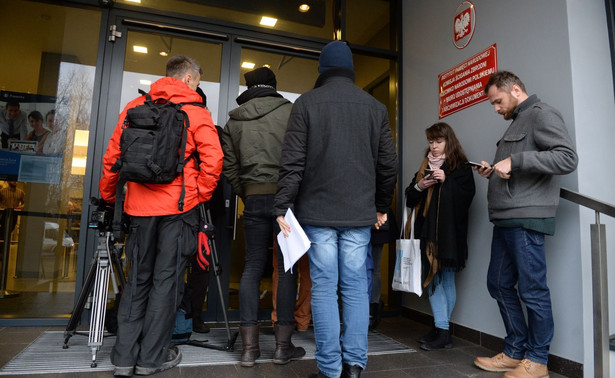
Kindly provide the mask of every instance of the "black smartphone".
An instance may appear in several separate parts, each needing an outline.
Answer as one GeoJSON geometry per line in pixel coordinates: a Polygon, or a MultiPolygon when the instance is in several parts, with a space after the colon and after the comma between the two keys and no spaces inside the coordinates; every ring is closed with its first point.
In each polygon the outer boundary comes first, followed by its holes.
{"type": "Polygon", "coordinates": [[[466,163],[466,164],[471,166],[475,166],[479,168],[481,168],[484,166],[480,163],[469,161],[467,162],[466,163]]]}
{"type": "Polygon", "coordinates": [[[425,178],[430,179],[434,178],[433,177],[433,175],[434,171],[430,169],[425,169],[424,174],[425,174],[425,178]]]}

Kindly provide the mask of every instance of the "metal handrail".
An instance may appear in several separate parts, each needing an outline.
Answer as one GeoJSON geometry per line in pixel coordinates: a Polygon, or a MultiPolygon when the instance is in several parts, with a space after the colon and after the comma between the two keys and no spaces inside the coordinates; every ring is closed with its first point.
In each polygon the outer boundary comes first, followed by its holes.
{"type": "Polygon", "coordinates": [[[594,376],[608,377],[610,373],[609,360],[609,350],[608,289],[607,260],[606,241],[606,230],[605,225],[600,223],[600,213],[604,214],[615,218],[615,206],[570,190],[565,188],[560,188],[560,197],[595,211],[596,222],[590,225],[591,245],[592,286],[594,333],[594,376]]]}

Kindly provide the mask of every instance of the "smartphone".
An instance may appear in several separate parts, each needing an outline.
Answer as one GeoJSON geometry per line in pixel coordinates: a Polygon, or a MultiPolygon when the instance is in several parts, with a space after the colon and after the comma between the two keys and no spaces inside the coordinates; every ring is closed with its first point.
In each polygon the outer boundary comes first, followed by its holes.
{"type": "Polygon", "coordinates": [[[475,166],[479,168],[481,168],[484,166],[480,163],[469,161],[467,162],[466,163],[466,164],[471,166],[475,166]]]}
{"type": "Polygon", "coordinates": [[[424,170],[425,178],[428,179],[432,179],[433,177],[433,175],[434,171],[430,169],[426,169],[424,170]]]}

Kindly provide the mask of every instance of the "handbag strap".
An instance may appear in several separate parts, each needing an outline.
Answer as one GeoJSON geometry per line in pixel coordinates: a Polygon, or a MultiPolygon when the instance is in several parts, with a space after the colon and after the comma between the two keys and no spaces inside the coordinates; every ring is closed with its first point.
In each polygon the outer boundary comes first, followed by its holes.
{"type": "MultiPolygon", "coordinates": [[[[405,238],[405,234],[406,222],[408,218],[408,208],[406,205],[406,197],[404,197],[404,208],[403,212],[401,229],[400,234],[400,239],[404,239],[405,238]]],[[[414,239],[414,231],[415,209],[413,208],[411,213],[410,228],[410,239],[414,239]]]]}

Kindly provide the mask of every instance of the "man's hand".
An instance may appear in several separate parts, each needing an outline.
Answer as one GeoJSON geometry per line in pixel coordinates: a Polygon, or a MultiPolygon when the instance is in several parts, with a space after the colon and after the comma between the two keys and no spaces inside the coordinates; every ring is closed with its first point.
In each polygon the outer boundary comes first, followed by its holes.
{"type": "Polygon", "coordinates": [[[511,157],[509,157],[497,163],[493,166],[493,168],[496,174],[501,178],[507,180],[511,178],[512,164],[511,157]]]}
{"type": "Polygon", "coordinates": [[[383,213],[377,212],[377,221],[375,224],[375,228],[378,229],[385,223],[387,222],[387,213],[383,213]]]}
{"type": "Polygon", "coordinates": [[[290,232],[290,225],[286,222],[284,217],[283,215],[279,215],[276,219],[280,228],[284,236],[284,237],[288,237],[288,236],[290,232]]]}
{"type": "Polygon", "coordinates": [[[493,167],[491,167],[491,165],[485,161],[481,161],[482,167],[473,167],[473,169],[479,173],[482,177],[489,178],[493,171],[493,167]]]}

